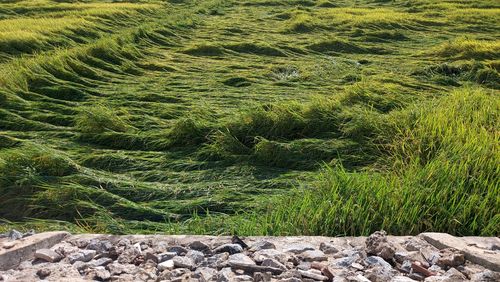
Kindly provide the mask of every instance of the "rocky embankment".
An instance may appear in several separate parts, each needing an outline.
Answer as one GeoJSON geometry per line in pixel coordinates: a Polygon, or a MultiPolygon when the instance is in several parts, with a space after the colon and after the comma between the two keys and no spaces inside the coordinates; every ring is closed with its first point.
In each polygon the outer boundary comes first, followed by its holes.
{"type": "Polygon", "coordinates": [[[0,239],[0,271],[0,281],[93,281],[275,281],[354,281],[365,282],[392,281],[396,282],[427,281],[500,281],[499,264],[500,239],[472,237],[460,238],[438,233],[425,233],[418,236],[393,237],[381,232],[377,232],[368,237],[258,237],[241,238],[202,236],[150,236],[72,235],[58,233],[44,233],[11,240],[7,238],[0,239]]]}

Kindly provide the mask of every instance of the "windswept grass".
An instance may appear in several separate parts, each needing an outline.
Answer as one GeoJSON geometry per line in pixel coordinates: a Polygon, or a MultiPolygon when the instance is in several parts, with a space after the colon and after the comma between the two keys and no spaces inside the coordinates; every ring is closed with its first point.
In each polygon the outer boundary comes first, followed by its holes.
{"type": "Polygon", "coordinates": [[[396,133],[392,142],[385,145],[388,163],[385,172],[348,172],[341,167],[326,168],[320,173],[310,189],[302,189],[286,199],[277,207],[271,209],[271,213],[262,220],[261,232],[271,234],[351,235],[358,234],[369,234],[375,230],[384,229],[393,234],[414,234],[430,230],[439,230],[459,235],[469,235],[473,234],[490,235],[499,234],[499,186],[500,172],[497,165],[500,160],[499,137],[495,128],[499,120],[500,105],[497,95],[476,90],[464,89],[431,103],[425,108],[411,108],[388,118],[389,127],[395,127],[381,134],[396,133]]]}
{"type": "Polygon", "coordinates": [[[465,38],[459,38],[452,41],[447,42],[437,47],[435,51],[439,56],[449,57],[459,59],[499,59],[500,49],[500,40],[490,41],[484,41],[465,38]]]}
{"type": "Polygon", "coordinates": [[[309,0],[279,1],[173,0],[103,1],[19,0],[0,4],[0,222],[0,231],[12,227],[107,233],[163,233],[360,235],[382,228],[396,234],[441,231],[463,235],[498,235],[498,179],[498,90],[500,86],[498,47],[498,4],[490,0],[466,1],[415,0],[410,3],[395,1],[329,1],[309,0]]]}

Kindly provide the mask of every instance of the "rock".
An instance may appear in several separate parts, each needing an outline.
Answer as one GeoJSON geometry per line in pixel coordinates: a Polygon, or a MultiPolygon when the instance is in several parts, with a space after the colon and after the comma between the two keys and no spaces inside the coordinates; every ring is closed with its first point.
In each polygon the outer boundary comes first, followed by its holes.
{"type": "Polygon", "coordinates": [[[189,250],[184,247],[180,246],[172,246],[167,249],[168,252],[175,252],[177,255],[182,256],[180,255],[185,255],[188,251],[189,250]]]}
{"type": "Polygon", "coordinates": [[[217,275],[217,271],[215,269],[206,267],[201,267],[197,268],[193,275],[193,277],[198,279],[202,282],[206,282],[210,281],[217,275]]]}
{"type": "Polygon", "coordinates": [[[304,261],[312,262],[313,261],[324,261],[328,260],[328,259],[324,253],[322,251],[318,250],[307,250],[309,251],[305,251],[299,255],[304,261]]]}
{"type": "Polygon", "coordinates": [[[303,252],[311,250],[311,251],[315,249],[311,244],[303,243],[305,244],[293,244],[284,249],[284,252],[287,252],[297,254],[303,253],[303,252]]]}
{"type": "Polygon", "coordinates": [[[412,265],[411,261],[407,260],[403,262],[400,269],[401,269],[402,272],[409,273],[412,271],[412,265]]]}
{"type": "Polygon", "coordinates": [[[276,260],[271,258],[267,258],[263,260],[261,264],[263,266],[267,266],[275,268],[282,269],[284,271],[288,269],[283,264],[276,260]]]}
{"type": "Polygon", "coordinates": [[[233,272],[230,268],[224,268],[217,274],[216,279],[217,282],[229,282],[233,281],[233,277],[235,276],[233,272]]]}
{"type": "Polygon", "coordinates": [[[24,237],[22,233],[17,230],[13,229],[8,233],[8,236],[7,236],[11,241],[18,240],[24,237]]]}
{"type": "Polygon", "coordinates": [[[219,269],[224,268],[228,266],[228,262],[227,261],[229,257],[229,253],[221,253],[207,258],[202,265],[202,266],[206,266],[219,269]]]}
{"type": "Polygon", "coordinates": [[[187,257],[175,256],[172,260],[176,268],[186,268],[191,270],[195,268],[195,264],[193,260],[191,258],[187,257]]]}
{"type": "Polygon", "coordinates": [[[403,243],[403,245],[407,251],[418,251],[423,248],[429,246],[429,244],[425,241],[420,238],[416,237],[412,237],[408,239],[403,243]]]}
{"type": "Polygon", "coordinates": [[[200,241],[192,241],[188,246],[190,249],[203,252],[208,252],[210,251],[210,247],[206,244],[200,241]]]}
{"type": "Polygon", "coordinates": [[[94,250],[99,254],[104,253],[110,250],[113,246],[111,242],[106,240],[100,241],[102,240],[95,239],[91,239],[88,243],[86,247],[87,249],[94,250]]]}
{"type": "Polygon", "coordinates": [[[320,250],[324,252],[326,254],[333,254],[339,252],[339,247],[327,242],[322,242],[320,245],[320,250]]]}
{"type": "Polygon", "coordinates": [[[416,261],[423,262],[426,260],[425,259],[421,254],[419,251],[415,251],[403,252],[400,251],[395,253],[394,258],[398,263],[402,263],[407,260],[412,261],[416,261]]]}
{"type": "Polygon", "coordinates": [[[172,260],[168,260],[163,262],[162,262],[157,265],[158,270],[163,271],[167,270],[171,270],[174,269],[175,265],[174,261],[172,260]]]}
{"type": "Polygon", "coordinates": [[[270,273],[266,273],[256,272],[253,276],[253,281],[256,282],[270,282],[272,278],[272,275],[270,273]]]}
{"type": "Polygon", "coordinates": [[[144,257],[145,261],[151,261],[155,263],[158,263],[159,261],[159,257],[151,251],[149,250],[146,252],[145,253],[144,257]]]}
{"type": "Polygon", "coordinates": [[[414,280],[406,276],[402,276],[398,275],[400,276],[396,276],[391,279],[390,282],[414,282],[418,280],[414,280]]]}
{"type": "Polygon", "coordinates": [[[372,282],[369,279],[364,276],[360,274],[357,275],[353,277],[353,281],[360,282],[372,282]]]}
{"type": "Polygon", "coordinates": [[[321,274],[316,273],[312,271],[308,271],[298,270],[298,271],[303,277],[310,278],[316,280],[323,281],[327,281],[328,279],[329,278],[321,274]]]}
{"type": "Polygon", "coordinates": [[[87,266],[93,268],[95,268],[101,266],[105,266],[112,262],[113,260],[110,258],[99,258],[101,259],[93,260],[87,263],[87,266]]]}
{"type": "Polygon", "coordinates": [[[381,257],[384,259],[392,259],[395,253],[395,249],[394,245],[387,241],[386,231],[377,231],[372,234],[367,238],[365,243],[366,245],[366,250],[367,254],[374,255],[381,257]]]}
{"type": "Polygon", "coordinates": [[[51,270],[44,268],[39,269],[36,273],[36,274],[39,278],[43,280],[44,279],[50,275],[51,274],[51,270]]]}
{"type": "Polygon", "coordinates": [[[253,281],[253,278],[251,276],[245,275],[238,275],[234,277],[234,281],[242,282],[253,281]]]}
{"type": "Polygon", "coordinates": [[[443,267],[454,267],[462,265],[465,263],[465,258],[463,253],[453,248],[447,248],[439,251],[439,257],[437,260],[436,264],[443,267]]]}
{"type": "Polygon", "coordinates": [[[288,261],[289,255],[286,254],[281,252],[274,249],[264,249],[254,253],[253,256],[254,261],[258,262],[259,263],[263,261],[264,259],[269,258],[275,259],[284,264],[288,261]]]}
{"type": "Polygon", "coordinates": [[[392,269],[392,266],[386,261],[382,258],[377,256],[369,256],[365,259],[365,263],[368,265],[373,266],[373,265],[380,266],[387,269],[392,269]]]}
{"type": "Polygon", "coordinates": [[[255,265],[255,263],[251,258],[246,255],[242,253],[237,253],[239,254],[234,254],[229,256],[229,260],[228,261],[230,265],[237,264],[242,264],[255,265]]]}
{"type": "Polygon", "coordinates": [[[377,265],[376,265],[364,271],[364,276],[373,282],[383,282],[390,281],[392,277],[393,277],[398,274],[397,272],[390,267],[388,268],[383,266],[377,265]]]}
{"type": "Polygon", "coordinates": [[[444,274],[445,272],[441,267],[436,264],[437,265],[433,265],[428,268],[429,271],[436,274],[441,275],[439,274],[444,274]]]}
{"type": "Polygon", "coordinates": [[[62,258],[59,254],[52,250],[48,249],[40,249],[35,252],[34,257],[48,262],[56,262],[62,259],[62,258]]]}
{"type": "Polygon", "coordinates": [[[443,275],[450,279],[454,281],[466,280],[465,274],[464,276],[460,271],[459,271],[455,268],[452,267],[443,275]]]}
{"type": "Polygon", "coordinates": [[[121,263],[125,264],[132,263],[142,252],[138,246],[134,245],[135,246],[130,245],[129,246],[125,248],[123,252],[118,256],[118,262],[121,263]]]}
{"type": "Polygon", "coordinates": [[[215,248],[214,252],[217,253],[222,253],[226,252],[230,254],[234,254],[243,252],[243,248],[240,245],[236,244],[225,244],[215,248]]]}
{"type": "Polygon", "coordinates": [[[425,278],[426,277],[418,273],[411,273],[407,276],[410,278],[417,281],[423,281],[425,278]]]}
{"type": "Polygon", "coordinates": [[[355,255],[353,256],[336,259],[332,261],[332,264],[338,267],[347,267],[351,266],[354,262],[360,258],[360,256],[359,255],[355,255]]]}
{"type": "Polygon", "coordinates": [[[194,250],[190,250],[186,253],[186,257],[192,258],[191,259],[195,262],[193,263],[197,264],[201,263],[204,259],[204,253],[199,251],[194,250]]]}
{"type": "Polygon", "coordinates": [[[154,281],[157,279],[156,270],[155,268],[143,268],[145,269],[139,268],[137,272],[135,274],[135,281],[154,281]]]}
{"type": "Polygon", "coordinates": [[[82,250],[80,251],[72,254],[68,256],[69,261],[72,265],[73,264],[77,261],[87,262],[93,259],[95,256],[97,252],[94,250],[82,250]]]}
{"type": "Polygon", "coordinates": [[[249,251],[254,252],[259,251],[265,249],[276,249],[275,245],[268,241],[262,240],[255,243],[250,247],[249,251]]]}
{"type": "Polygon", "coordinates": [[[360,270],[360,271],[364,270],[364,266],[360,264],[355,262],[356,263],[351,264],[351,267],[355,268],[356,270],[360,270]]]}
{"type": "Polygon", "coordinates": [[[493,282],[500,281],[500,273],[498,272],[494,272],[490,270],[485,270],[485,271],[473,274],[472,276],[471,274],[471,281],[475,281],[480,282],[478,281],[485,282],[493,282]]]}
{"type": "Polygon", "coordinates": [[[112,276],[115,275],[119,275],[124,273],[128,274],[133,273],[135,273],[135,270],[136,266],[132,264],[120,264],[116,262],[114,262],[107,265],[106,268],[110,273],[112,276]]]}
{"type": "Polygon", "coordinates": [[[54,250],[57,253],[61,255],[62,257],[66,257],[76,252],[80,252],[79,248],[67,242],[62,242],[55,245],[50,249],[54,250]]]}
{"type": "Polygon", "coordinates": [[[111,274],[102,266],[100,266],[92,268],[87,272],[86,277],[89,279],[103,281],[107,280],[111,278],[111,274]]]}
{"type": "Polygon", "coordinates": [[[174,252],[165,252],[157,255],[158,259],[159,264],[160,263],[171,259],[178,255],[174,252]]]}
{"type": "Polygon", "coordinates": [[[429,247],[424,247],[420,249],[420,252],[426,261],[427,262],[431,265],[436,264],[438,260],[440,257],[439,251],[435,248],[431,246],[429,247]]]}
{"type": "Polygon", "coordinates": [[[435,275],[436,274],[430,271],[424,267],[418,262],[413,262],[411,265],[413,272],[419,273],[425,277],[427,277],[435,275]]]}

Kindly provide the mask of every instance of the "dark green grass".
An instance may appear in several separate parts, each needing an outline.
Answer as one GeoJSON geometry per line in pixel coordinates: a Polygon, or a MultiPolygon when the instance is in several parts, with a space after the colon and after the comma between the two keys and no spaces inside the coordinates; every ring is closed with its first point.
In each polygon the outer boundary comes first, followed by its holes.
{"type": "Polygon", "coordinates": [[[94,1],[79,5],[48,0],[39,5],[13,2],[0,5],[0,32],[7,29],[4,19],[14,21],[34,34],[0,33],[8,42],[0,50],[0,215],[7,223],[0,230],[13,227],[115,233],[201,233],[359,235],[383,228],[397,235],[431,230],[470,235],[498,235],[498,170],[491,165],[498,159],[497,115],[498,109],[498,4],[484,0],[473,4],[425,0],[415,1],[411,7],[398,2],[348,1],[163,1],[145,0],[119,7],[110,2],[94,1]],[[60,28],[44,33],[36,30],[40,18],[63,18],[60,28]],[[96,10],[87,5],[107,5],[96,10]],[[468,16],[459,15],[465,8],[468,16]]]}

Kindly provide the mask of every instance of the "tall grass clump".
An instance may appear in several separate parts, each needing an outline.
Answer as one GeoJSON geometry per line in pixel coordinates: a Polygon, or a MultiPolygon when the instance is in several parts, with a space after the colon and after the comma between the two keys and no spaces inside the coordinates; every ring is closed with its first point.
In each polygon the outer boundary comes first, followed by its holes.
{"type": "Polygon", "coordinates": [[[96,105],[90,106],[81,107],[78,114],[75,118],[75,126],[80,132],[90,134],[102,133],[107,131],[124,132],[132,128],[128,123],[126,119],[118,115],[117,111],[111,108],[104,105],[96,105]]]}
{"type": "Polygon", "coordinates": [[[478,40],[461,37],[454,40],[446,42],[437,47],[436,47],[435,51],[438,55],[446,57],[451,57],[461,59],[498,59],[500,52],[500,40],[490,41],[478,40]]]}
{"type": "Polygon", "coordinates": [[[473,235],[496,236],[500,234],[500,170],[498,166],[500,162],[500,137],[496,128],[500,120],[500,103],[497,95],[474,89],[462,89],[433,103],[415,107],[393,115],[387,120],[388,126],[386,134],[393,135],[393,141],[384,147],[386,151],[386,160],[381,162],[389,169],[379,172],[348,172],[341,167],[327,167],[317,177],[311,188],[303,189],[282,201],[260,224],[261,231],[268,234],[351,235],[368,234],[376,230],[384,229],[393,234],[414,234],[427,231],[446,232],[458,235],[473,235]]]}
{"type": "Polygon", "coordinates": [[[58,152],[39,145],[31,144],[27,144],[22,146],[0,150],[0,213],[2,217],[13,218],[19,218],[23,216],[27,203],[41,182],[48,182],[77,173],[78,168],[69,158],[58,152]]]}

